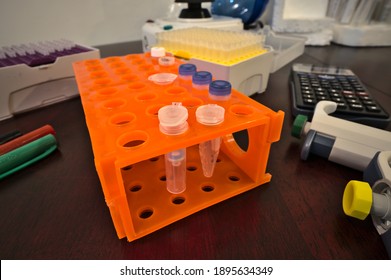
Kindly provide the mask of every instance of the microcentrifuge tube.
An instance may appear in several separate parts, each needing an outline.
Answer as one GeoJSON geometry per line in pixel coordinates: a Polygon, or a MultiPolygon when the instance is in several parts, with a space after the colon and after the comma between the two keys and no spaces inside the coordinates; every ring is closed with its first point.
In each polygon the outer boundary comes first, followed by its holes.
{"type": "Polygon", "coordinates": [[[203,173],[205,177],[212,177],[217,160],[219,153],[220,149],[221,139],[220,137],[214,139],[203,142],[199,144],[199,151],[202,167],[203,173]]]}
{"type": "MultiPolygon", "coordinates": [[[[220,149],[221,141],[221,136],[213,139],[203,142],[199,144],[199,150],[200,158],[202,166],[203,173],[205,177],[212,177],[214,170],[218,157],[220,149]]],[[[224,117],[225,109],[219,105],[213,104],[208,104],[199,107],[196,111],[196,117],[198,122],[204,125],[209,126],[214,126],[219,124],[224,121],[224,117]]]]}
{"type": "Polygon", "coordinates": [[[186,188],[186,149],[179,149],[165,154],[165,162],[166,178],[167,190],[171,193],[175,194],[182,193],[186,188]]]}
{"type": "MultiPolygon", "coordinates": [[[[186,188],[186,148],[175,150],[165,154],[166,185],[169,192],[175,194],[184,192],[186,188]]],[[[188,128],[187,117],[188,119],[188,112],[186,108],[179,103],[175,103],[162,107],[158,112],[158,116],[160,123],[159,127],[161,132],[167,135],[178,135],[184,133],[188,128]]]]}

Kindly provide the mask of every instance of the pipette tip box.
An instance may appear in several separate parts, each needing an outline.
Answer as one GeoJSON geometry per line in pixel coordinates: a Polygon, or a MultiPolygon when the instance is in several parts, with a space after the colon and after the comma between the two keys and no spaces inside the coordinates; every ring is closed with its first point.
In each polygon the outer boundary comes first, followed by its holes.
{"type": "Polygon", "coordinates": [[[176,56],[181,57],[196,65],[201,70],[207,70],[212,73],[215,78],[229,81],[235,89],[248,96],[265,91],[273,62],[273,53],[263,46],[264,37],[259,34],[248,32],[222,30],[218,29],[195,27],[186,28],[161,32],[157,34],[157,45],[165,48],[168,52],[172,53],[176,56]]]}

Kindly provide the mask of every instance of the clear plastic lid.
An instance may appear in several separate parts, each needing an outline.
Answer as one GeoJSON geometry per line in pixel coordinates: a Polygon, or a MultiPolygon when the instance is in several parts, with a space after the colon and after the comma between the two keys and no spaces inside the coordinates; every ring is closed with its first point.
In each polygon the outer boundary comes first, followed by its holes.
{"type": "Polygon", "coordinates": [[[209,85],[212,81],[212,75],[210,72],[206,71],[199,71],[195,73],[192,78],[192,83],[196,85],[209,85]]]}
{"type": "Polygon", "coordinates": [[[175,135],[183,133],[188,129],[188,125],[187,121],[188,115],[188,110],[179,102],[172,102],[174,104],[165,106],[159,109],[158,114],[158,118],[160,122],[160,126],[159,127],[161,132],[168,135],[175,135]]]}
{"type": "Polygon", "coordinates": [[[216,104],[209,104],[198,107],[196,111],[196,118],[198,122],[204,125],[209,125],[209,126],[213,125],[217,125],[223,122],[224,120],[225,109],[222,107],[216,104]]]}
{"type": "Polygon", "coordinates": [[[232,87],[230,82],[223,80],[216,80],[212,82],[211,82],[209,86],[209,96],[211,99],[218,100],[226,100],[230,98],[232,87]]]}
{"type": "Polygon", "coordinates": [[[175,58],[171,56],[161,56],[163,57],[159,57],[159,61],[158,59],[159,65],[164,66],[171,66],[175,64],[175,58]]]}
{"type": "Polygon", "coordinates": [[[192,77],[197,70],[196,67],[196,65],[188,63],[184,63],[186,64],[181,64],[179,67],[179,75],[184,76],[188,76],[192,77]]]}
{"type": "Polygon", "coordinates": [[[173,163],[181,161],[185,159],[186,153],[186,149],[180,149],[168,153],[167,156],[168,161],[173,162],[173,163]]]}
{"type": "Polygon", "coordinates": [[[151,56],[154,57],[162,57],[166,55],[165,48],[163,47],[152,47],[151,50],[151,56]]]}
{"type": "Polygon", "coordinates": [[[148,80],[154,82],[155,84],[162,85],[167,85],[172,83],[177,77],[177,75],[170,73],[156,73],[158,74],[154,74],[148,77],[148,80]]]}

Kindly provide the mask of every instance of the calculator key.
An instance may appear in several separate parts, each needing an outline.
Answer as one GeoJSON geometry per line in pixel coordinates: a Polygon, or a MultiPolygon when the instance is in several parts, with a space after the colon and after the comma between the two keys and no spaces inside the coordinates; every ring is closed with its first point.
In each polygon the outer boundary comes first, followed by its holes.
{"type": "Polygon", "coordinates": [[[365,89],[360,85],[353,85],[353,86],[355,90],[355,91],[360,92],[365,92],[365,89]]]}
{"type": "Polygon", "coordinates": [[[359,96],[360,100],[365,101],[363,100],[369,101],[373,100],[368,96],[359,96]]]}
{"type": "Polygon", "coordinates": [[[338,93],[332,93],[330,94],[331,98],[342,98],[342,95],[338,93]]]}
{"type": "Polygon", "coordinates": [[[311,82],[311,87],[315,88],[319,88],[320,86],[320,84],[318,83],[311,82]]]}
{"type": "Polygon", "coordinates": [[[337,82],[332,81],[330,84],[332,88],[339,88],[337,89],[341,88],[340,84],[341,83],[337,82]]]}
{"type": "Polygon", "coordinates": [[[372,100],[363,100],[363,104],[366,106],[376,106],[376,103],[372,100]]]}
{"type": "Polygon", "coordinates": [[[320,88],[316,89],[315,88],[315,93],[319,95],[327,95],[326,90],[322,89],[318,89],[320,88]]]}
{"type": "Polygon", "coordinates": [[[337,102],[337,109],[339,110],[343,109],[347,109],[347,105],[343,102],[337,102]]]}
{"type": "Polygon", "coordinates": [[[356,91],[356,95],[360,97],[360,98],[363,97],[368,97],[369,95],[367,92],[363,91],[356,91]]]}
{"type": "Polygon", "coordinates": [[[341,91],[342,90],[336,89],[329,89],[328,92],[329,90],[329,94],[334,94],[332,95],[336,94],[340,95],[341,91]]]}
{"type": "Polygon", "coordinates": [[[361,104],[361,102],[357,99],[347,99],[347,102],[350,104],[361,104]]]}
{"type": "Polygon", "coordinates": [[[353,92],[354,91],[353,87],[349,86],[345,86],[343,85],[342,87],[344,91],[348,91],[353,92]]]}
{"type": "Polygon", "coordinates": [[[304,103],[311,105],[315,105],[317,103],[314,99],[306,98],[302,100],[304,101],[304,103]]]}
{"type": "Polygon", "coordinates": [[[371,112],[381,112],[381,110],[378,106],[374,105],[372,106],[366,106],[366,109],[371,112]]]}
{"type": "Polygon", "coordinates": [[[353,94],[343,93],[343,96],[347,99],[354,99],[357,97],[353,94]]]}
{"type": "Polygon", "coordinates": [[[313,92],[310,88],[309,90],[304,90],[303,89],[302,94],[313,94],[313,92]]]}
{"type": "Polygon", "coordinates": [[[325,93],[316,93],[316,95],[319,99],[321,97],[324,98],[329,99],[328,95],[325,93]]]}
{"type": "Polygon", "coordinates": [[[349,107],[353,110],[358,111],[362,111],[364,110],[364,106],[360,104],[349,104],[349,107]]]}
{"type": "Polygon", "coordinates": [[[343,98],[339,97],[332,97],[331,100],[338,103],[338,102],[342,102],[345,100],[343,98]]]}

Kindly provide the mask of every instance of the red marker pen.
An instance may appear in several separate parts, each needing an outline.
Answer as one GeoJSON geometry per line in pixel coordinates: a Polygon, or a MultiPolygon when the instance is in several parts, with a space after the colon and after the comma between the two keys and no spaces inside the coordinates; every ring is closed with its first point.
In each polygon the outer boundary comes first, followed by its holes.
{"type": "Polygon", "coordinates": [[[0,155],[2,155],[6,153],[24,145],[40,138],[46,135],[50,134],[55,135],[55,132],[52,126],[48,125],[45,125],[35,130],[25,134],[12,140],[0,145],[0,155]]]}

